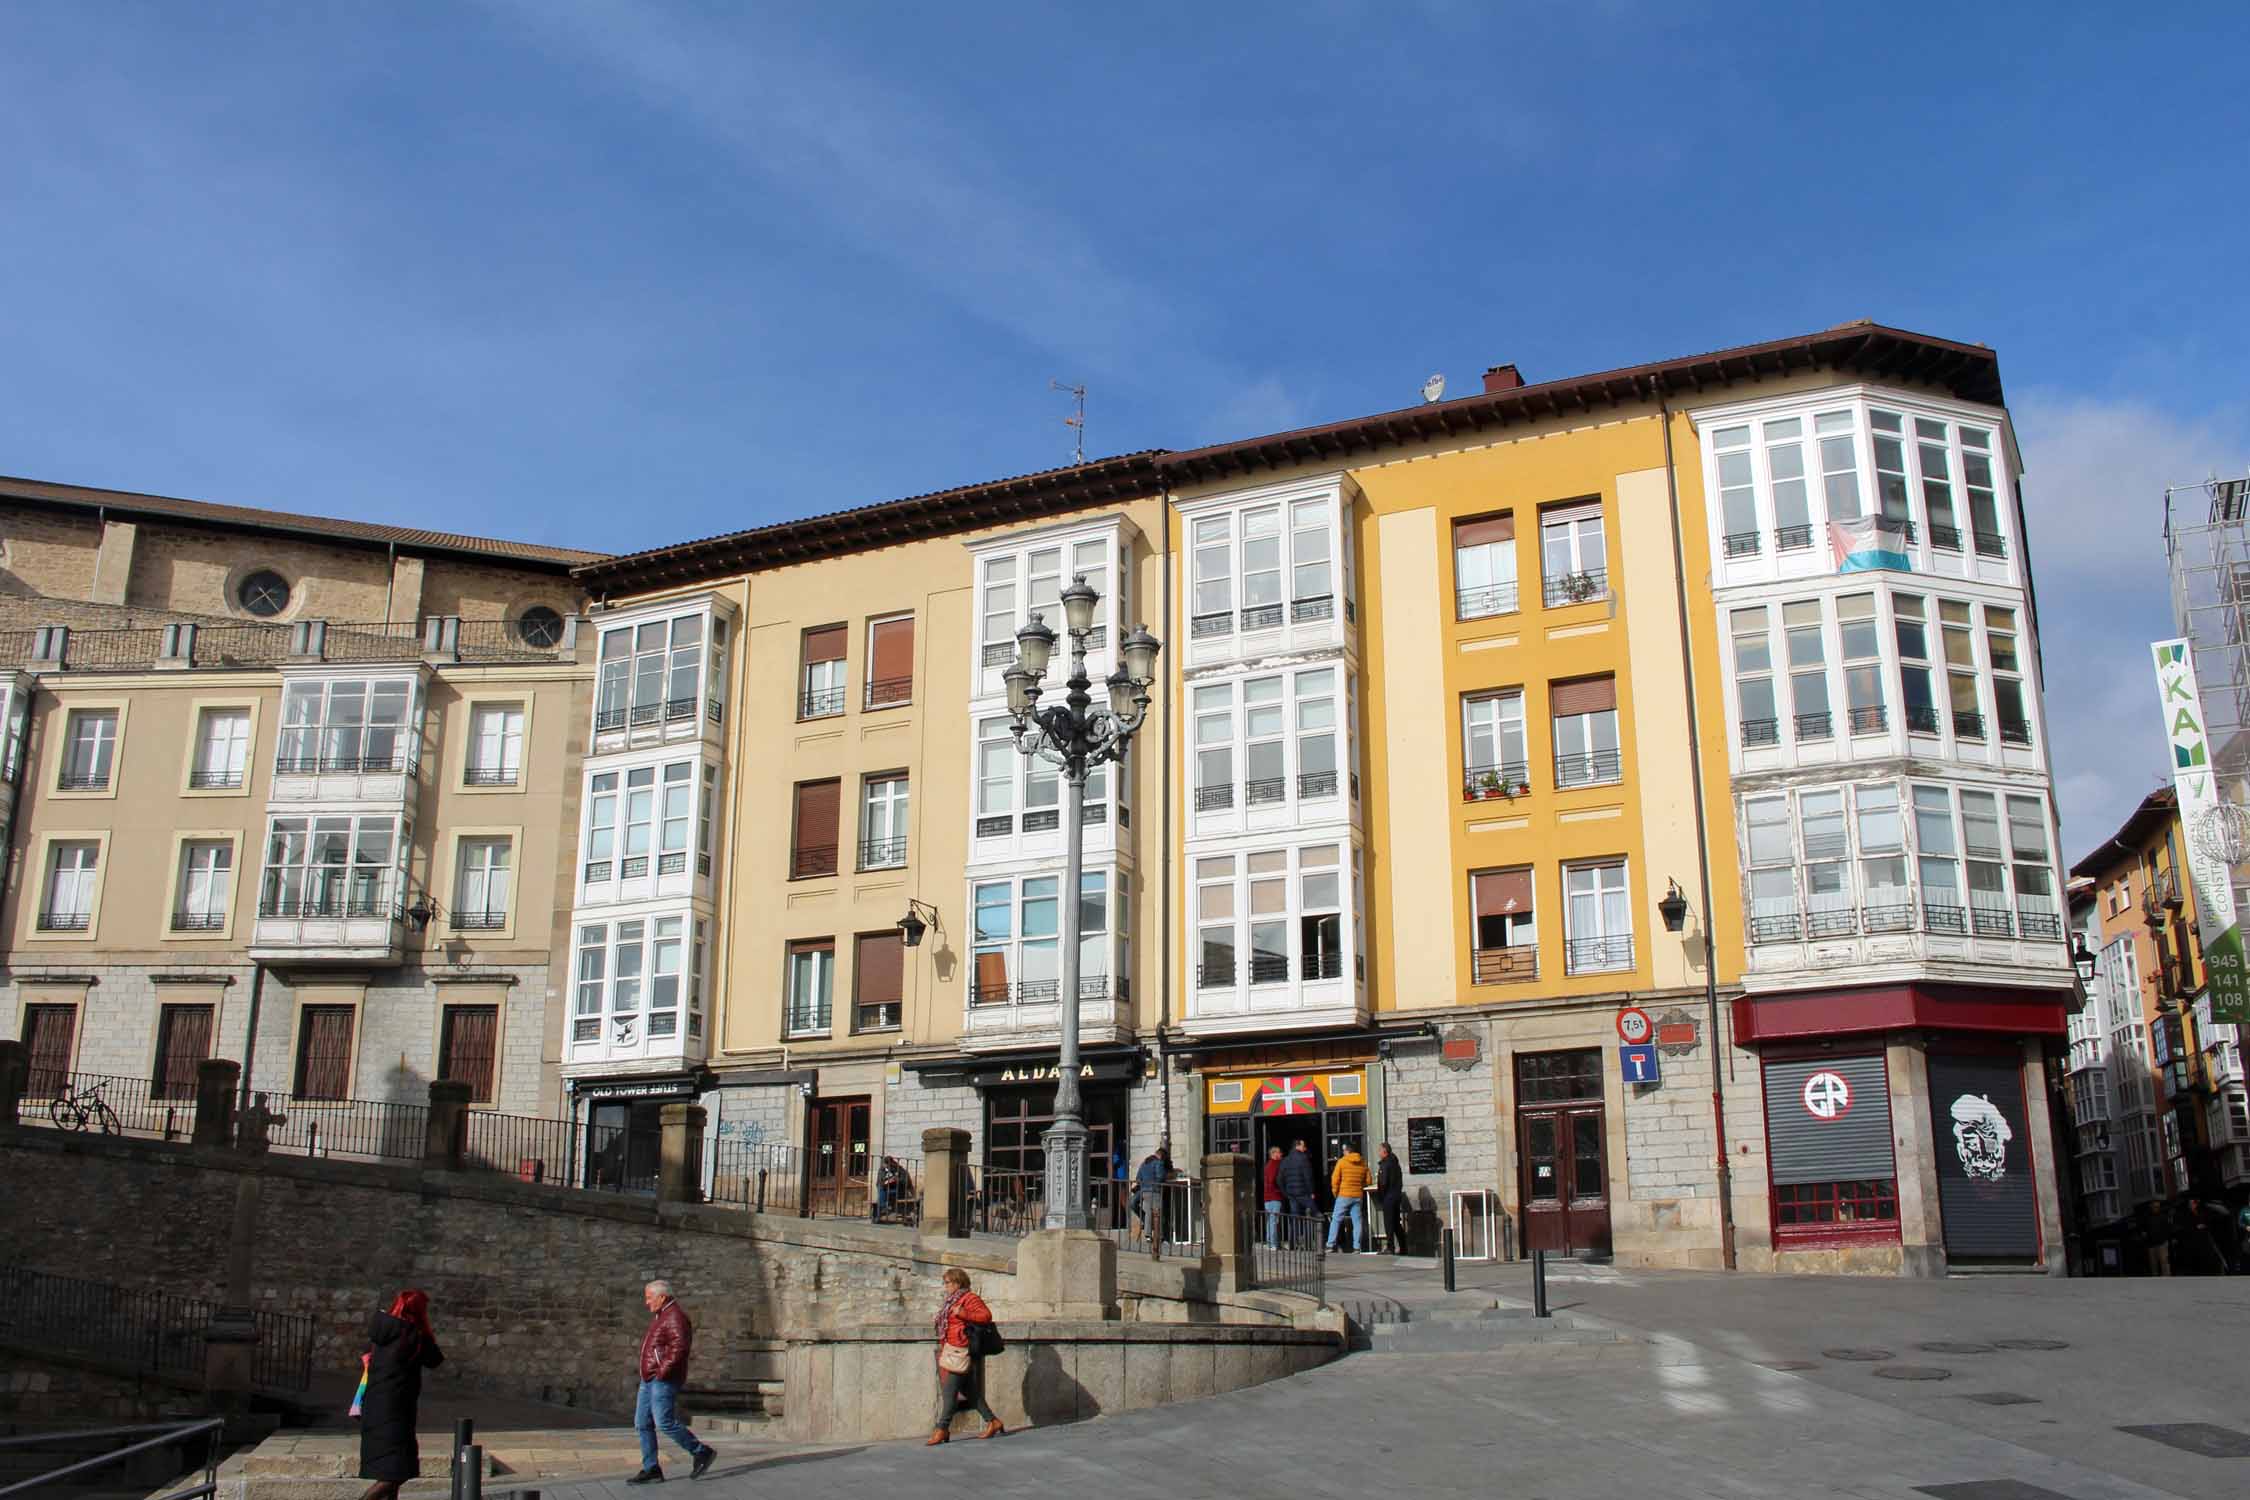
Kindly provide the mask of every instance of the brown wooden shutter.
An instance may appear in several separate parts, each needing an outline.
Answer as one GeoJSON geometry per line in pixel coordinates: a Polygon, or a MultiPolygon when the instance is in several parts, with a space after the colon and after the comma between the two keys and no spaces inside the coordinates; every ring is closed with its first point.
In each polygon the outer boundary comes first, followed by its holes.
{"type": "Polygon", "coordinates": [[[440,1077],[469,1084],[473,1101],[488,1101],[494,1098],[498,1008],[491,1005],[458,1005],[446,1007],[441,1046],[440,1077]]]}
{"type": "Polygon", "coordinates": [[[840,624],[806,631],[804,635],[804,661],[808,664],[844,659],[847,653],[847,627],[840,624]]]}
{"type": "Polygon", "coordinates": [[[897,1003],[903,995],[903,941],[901,933],[860,935],[856,945],[854,988],[855,1001],[859,1004],[897,1003]]]}
{"type": "Polygon", "coordinates": [[[792,873],[794,877],[835,873],[840,809],[840,780],[798,783],[795,789],[794,841],[792,848],[792,873]]]}
{"type": "Polygon", "coordinates": [[[1454,544],[1456,548],[1514,541],[1514,516],[1510,513],[1455,523],[1454,529],[1454,544]]]}
{"type": "Polygon", "coordinates": [[[167,1100],[186,1100],[195,1097],[198,1065],[210,1056],[213,1022],[213,1007],[208,1005],[165,1005],[161,1012],[154,1097],[167,1100]]]}
{"type": "Polygon", "coordinates": [[[348,1097],[354,1009],[350,1006],[305,1006],[300,1019],[296,1098],[311,1100],[341,1100],[348,1097]]]}
{"type": "Polygon", "coordinates": [[[28,1055],[27,1096],[38,1098],[52,1098],[60,1093],[68,1078],[77,1009],[71,1005],[29,1005],[24,1010],[23,1038],[28,1055]]]}
{"type": "Polygon", "coordinates": [[[1550,715],[1555,718],[1613,710],[1617,707],[1614,676],[1603,676],[1554,683],[1551,690],[1550,715]]]}
{"type": "Polygon", "coordinates": [[[1006,953],[1002,951],[987,951],[976,954],[976,970],[972,1003],[997,1003],[1006,1001],[1009,997],[1006,953]]]}
{"type": "Polygon", "coordinates": [[[1481,872],[1473,876],[1476,914],[1480,916],[1532,911],[1533,897],[1531,871],[1525,870],[1481,872]]]}
{"type": "Polygon", "coordinates": [[[910,682],[913,674],[914,624],[913,617],[877,621],[870,630],[870,662],[867,676],[871,684],[888,684],[910,682]]]}

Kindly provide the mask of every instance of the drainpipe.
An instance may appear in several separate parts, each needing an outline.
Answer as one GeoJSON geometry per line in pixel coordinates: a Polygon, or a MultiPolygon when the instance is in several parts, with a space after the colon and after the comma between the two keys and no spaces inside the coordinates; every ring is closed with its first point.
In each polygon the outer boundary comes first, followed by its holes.
{"type": "MultiPolygon", "coordinates": [[[[1172,886],[1173,779],[1170,774],[1172,754],[1172,698],[1169,689],[1170,666],[1160,699],[1162,739],[1161,768],[1159,1021],[1157,1028],[1161,1118],[1159,1142],[1168,1144],[1171,1124],[1170,1054],[1165,1042],[1172,1002],[1172,886]]],[[[1164,628],[1170,628],[1173,617],[1173,540],[1168,477],[1159,481],[1163,515],[1162,580],[1162,619],[1164,628]]]]}
{"type": "Polygon", "coordinates": [[[1704,913],[1706,957],[1706,1030],[1710,1045],[1711,1086],[1717,1192],[1720,1206],[1722,1265],[1730,1271],[1737,1267],[1729,1147],[1724,1118],[1723,1082],[1712,890],[1697,699],[1694,678],[1683,533],[1668,401],[1660,392],[1659,403],[1674,555],[1678,620],[1688,727],[1688,746],[1702,909],[1704,913]]]}
{"type": "Polygon", "coordinates": [[[248,1023],[245,1040],[240,1087],[240,1108],[247,1111],[252,1099],[252,1082],[257,1033],[260,1016],[265,965],[260,961],[253,961],[248,1007],[248,1023]]]}

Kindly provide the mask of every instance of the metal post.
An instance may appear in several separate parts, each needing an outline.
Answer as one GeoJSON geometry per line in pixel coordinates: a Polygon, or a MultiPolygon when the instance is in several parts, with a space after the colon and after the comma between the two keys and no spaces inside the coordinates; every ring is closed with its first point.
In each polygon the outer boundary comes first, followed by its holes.
{"type": "Polygon", "coordinates": [[[1446,1292],[1451,1293],[1456,1289],[1455,1232],[1450,1225],[1441,1230],[1440,1247],[1440,1258],[1443,1287],[1446,1292]]]}
{"type": "Polygon", "coordinates": [[[471,1445],[463,1451],[462,1472],[460,1478],[461,1500],[482,1500],[482,1473],[484,1449],[481,1445],[471,1445]]]}
{"type": "Polygon", "coordinates": [[[463,1464],[471,1445],[474,1429],[474,1419],[464,1417],[457,1420],[455,1428],[450,1468],[451,1490],[453,1500],[462,1500],[463,1484],[463,1464]]]}
{"type": "Polygon", "coordinates": [[[762,1166],[757,1170],[755,1204],[755,1211],[761,1214],[766,1212],[768,1169],[762,1166]]]}
{"type": "Polygon", "coordinates": [[[1533,1288],[1533,1309],[1535,1317],[1545,1318],[1550,1316],[1547,1297],[1546,1276],[1546,1250],[1535,1248],[1532,1252],[1533,1288]]]}
{"type": "MultiPolygon", "coordinates": [[[[1042,1227],[1079,1230],[1091,1228],[1084,1184],[1087,1133],[1082,1118],[1079,1035],[1080,979],[1079,933],[1084,841],[1082,815],[1087,768],[1084,756],[1073,754],[1064,769],[1065,864],[1059,926],[1059,1043],[1054,1121],[1043,1137],[1046,1199],[1042,1227]]],[[[1074,664],[1068,702],[1073,713],[1081,715],[1090,702],[1078,640],[1073,639],[1074,664]]]]}

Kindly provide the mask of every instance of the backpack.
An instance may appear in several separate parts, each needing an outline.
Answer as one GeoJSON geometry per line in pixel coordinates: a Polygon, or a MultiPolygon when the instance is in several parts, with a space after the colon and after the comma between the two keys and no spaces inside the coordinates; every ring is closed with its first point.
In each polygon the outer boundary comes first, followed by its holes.
{"type": "Polygon", "coordinates": [[[1003,1352],[1006,1346],[994,1323],[988,1321],[969,1324],[970,1350],[975,1357],[981,1358],[993,1356],[1003,1352]]]}

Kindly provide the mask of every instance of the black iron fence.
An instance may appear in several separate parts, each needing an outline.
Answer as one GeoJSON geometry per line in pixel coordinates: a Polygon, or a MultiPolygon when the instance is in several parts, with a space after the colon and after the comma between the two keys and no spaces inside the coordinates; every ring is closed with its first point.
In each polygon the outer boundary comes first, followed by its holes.
{"type": "MultiPolygon", "coordinates": [[[[138,1289],[7,1265],[0,1267],[0,1341],[24,1348],[49,1347],[86,1357],[118,1362],[140,1371],[197,1378],[205,1369],[205,1335],[219,1309],[210,1301],[166,1292],[138,1289]]],[[[251,1309],[257,1340],[253,1355],[253,1383],[260,1388],[301,1391],[309,1388],[313,1325],[310,1315],[251,1309]]]]}
{"type": "Polygon", "coordinates": [[[195,1101],[192,1081],[174,1082],[127,1075],[68,1073],[33,1067],[28,1074],[21,1112],[21,1122],[102,1134],[131,1134],[184,1140],[192,1134],[195,1101]]]}
{"type": "Polygon", "coordinates": [[[1260,1288],[1298,1291],[1319,1297],[1324,1291],[1324,1258],[1321,1252],[1325,1225],[1320,1217],[1267,1212],[1257,1226],[1253,1254],[1254,1284],[1260,1288]]]}
{"type": "MultiPolygon", "coordinates": [[[[343,1157],[399,1161],[421,1161],[428,1145],[428,1104],[357,1099],[321,1100],[268,1100],[261,1095],[266,1114],[262,1122],[268,1149],[313,1157],[343,1157]]],[[[261,1127],[258,1104],[237,1115],[237,1137],[261,1127]]]]}

